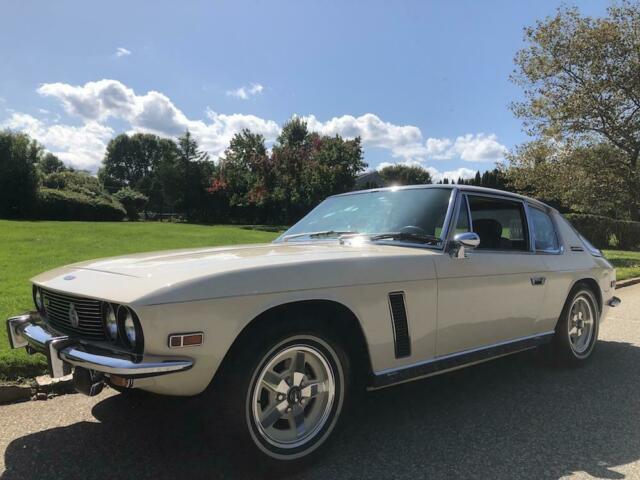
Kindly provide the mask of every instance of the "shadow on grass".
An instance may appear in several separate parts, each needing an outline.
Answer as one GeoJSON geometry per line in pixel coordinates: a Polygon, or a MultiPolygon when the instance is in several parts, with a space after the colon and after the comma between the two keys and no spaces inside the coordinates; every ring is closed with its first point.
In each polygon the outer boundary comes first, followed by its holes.
{"type": "MultiPolygon", "coordinates": [[[[362,478],[485,478],[500,479],[527,478],[557,478],[582,470],[595,477],[613,479],[624,478],[614,468],[640,459],[640,348],[625,343],[600,342],[592,362],[581,369],[553,370],[542,359],[541,352],[530,351],[438,377],[368,394],[348,416],[333,442],[316,464],[290,477],[319,479],[362,478]]],[[[224,431],[207,432],[199,420],[199,402],[142,395],[130,398],[121,395],[107,398],[95,406],[92,413],[100,423],[80,423],[30,434],[12,442],[5,451],[6,479],[40,478],[53,473],[59,478],[259,478],[264,476],[243,453],[230,451],[224,431]]]]}

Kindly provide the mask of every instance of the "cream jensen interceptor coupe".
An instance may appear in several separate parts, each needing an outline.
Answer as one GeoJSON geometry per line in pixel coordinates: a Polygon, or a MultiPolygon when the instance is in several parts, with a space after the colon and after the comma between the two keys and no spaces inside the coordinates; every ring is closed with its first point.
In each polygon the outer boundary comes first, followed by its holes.
{"type": "Polygon", "coordinates": [[[221,418],[229,427],[218,434],[230,434],[262,458],[276,463],[304,459],[327,441],[356,387],[380,388],[436,374],[549,343],[554,356],[564,364],[582,364],[593,354],[599,326],[609,307],[616,306],[614,268],[557,211],[534,199],[477,187],[439,185],[379,189],[342,194],[328,198],[271,244],[156,252],[77,263],[42,274],[32,280],[36,311],[7,319],[11,347],[46,354],[53,378],[73,372],[77,389],[95,395],[106,382],[121,391],[135,388],[166,395],[205,396],[202,411],[221,418]]]}

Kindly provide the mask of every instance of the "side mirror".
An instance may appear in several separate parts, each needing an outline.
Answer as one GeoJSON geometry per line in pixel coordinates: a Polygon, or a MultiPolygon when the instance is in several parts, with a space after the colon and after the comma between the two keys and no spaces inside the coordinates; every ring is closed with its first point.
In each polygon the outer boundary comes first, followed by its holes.
{"type": "Polygon", "coordinates": [[[480,239],[479,235],[473,232],[464,232],[466,233],[455,234],[453,241],[453,247],[450,253],[453,258],[457,258],[459,259],[467,257],[467,250],[472,250],[478,247],[480,243],[480,239]]]}

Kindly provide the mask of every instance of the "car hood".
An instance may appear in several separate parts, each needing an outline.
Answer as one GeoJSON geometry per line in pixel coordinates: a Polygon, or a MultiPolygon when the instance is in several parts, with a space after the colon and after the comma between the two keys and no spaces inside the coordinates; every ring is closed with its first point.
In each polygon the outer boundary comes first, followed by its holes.
{"type": "MultiPolygon", "coordinates": [[[[146,303],[194,300],[242,294],[255,294],[303,288],[317,288],[334,286],[344,280],[350,284],[367,283],[372,280],[393,281],[403,273],[402,279],[407,280],[407,270],[398,269],[398,273],[376,270],[377,263],[370,259],[406,258],[409,266],[413,256],[434,254],[432,250],[384,245],[367,242],[356,243],[322,242],[306,242],[242,245],[227,247],[190,249],[143,253],[81,262],[47,272],[34,278],[33,283],[56,290],[118,302],[131,303],[142,300],[146,303]],[[218,279],[215,285],[210,282],[214,279],[218,279]],[[195,284],[208,285],[197,288],[195,284]]],[[[419,277],[430,276],[423,271],[419,277]]]]}

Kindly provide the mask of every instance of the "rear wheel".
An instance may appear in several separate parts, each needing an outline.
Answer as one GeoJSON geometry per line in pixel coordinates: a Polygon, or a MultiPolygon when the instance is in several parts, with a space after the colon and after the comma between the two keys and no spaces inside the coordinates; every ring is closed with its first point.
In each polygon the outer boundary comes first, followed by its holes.
{"type": "Polygon", "coordinates": [[[576,365],[583,363],[590,357],[595,347],[597,340],[600,314],[597,301],[592,290],[581,285],[573,289],[566,302],[556,328],[554,343],[554,350],[557,358],[561,363],[576,365]]]}
{"type": "Polygon", "coordinates": [[[306,462],[328,439],[338,423],[348,395],[350,379],[349,361],[340,343],[325,333],[313,330],[301,330],[297,332],[275,335],[270,339],[250,341],[225,368],[222,381],[214,390],[215,397],[224,404],[222,421],[230,426],[242,449],[248,448],[268,463],[279,465],[306,462]]]}

